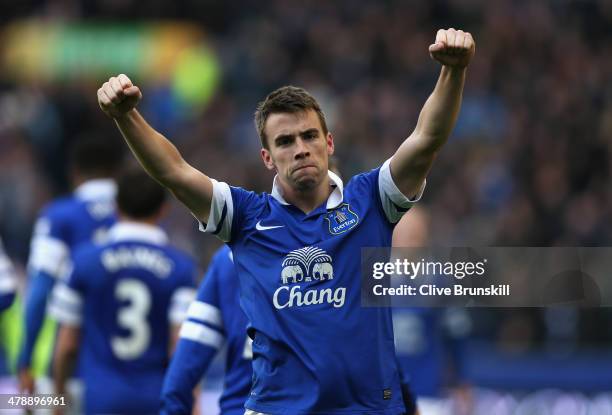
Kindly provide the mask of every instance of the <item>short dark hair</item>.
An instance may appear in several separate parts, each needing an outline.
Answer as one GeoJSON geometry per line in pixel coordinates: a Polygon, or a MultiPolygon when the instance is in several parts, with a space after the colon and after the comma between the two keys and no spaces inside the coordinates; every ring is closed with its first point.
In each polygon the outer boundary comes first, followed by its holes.
{"type": "Polygon", "coordinates": [[[124,171],[118,180],[117,206],[120,212],[134,219],[142,219],[147,218],[159,213],[166,199],[166,190],[141,169],[131,169],[124,171]]]}
{"type": "Polygon", "coordinates": [[[263,147],[269,149],[266,136],[264,131],[266,122],[269,116],[274,113],[295,113],[305,111],[312,109],[316,112],[321,124],[324,134],[327,135],[328,131],[324,115],[319,104],[314,97],[302,88],[291,86],[283,86],[270,93],[265,99],[258,104],[255,114],[255,124],[263,147]]]}
{"type": "Polygon", "coordinates": [[[69,154],[70,165],[81,174],[92,177],[110,177],[115,175],[117,171],[122,165],[124,152],[124,147],[116,138],[93,134],[87,134],[75,138],[69,154]]]}

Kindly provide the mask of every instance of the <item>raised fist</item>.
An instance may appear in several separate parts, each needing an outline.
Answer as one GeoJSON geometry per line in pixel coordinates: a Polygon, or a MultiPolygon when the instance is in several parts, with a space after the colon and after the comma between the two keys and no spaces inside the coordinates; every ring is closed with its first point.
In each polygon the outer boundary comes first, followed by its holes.
{"type": "Polygon", "coordinates": [[[462,68],[467,67],[475,52],[475,42],[470,33],[451,28],[446,30],[442,29],[438,30],[436,37],[435,43],[429,46],[429,50],[431,57],[443,65],[451,67],[462,68]]]}
{"type": "Polygon", "coordinates": [[[142,94],[139,88],[133,84],[129,78],[125,74],[121,74],[116,77],[112,77],[99,88],[97,92],[98,102],[101,109],[109,116],[113,118],[118,118],[125,115],[134,108],[142,98],[142,94]]]}

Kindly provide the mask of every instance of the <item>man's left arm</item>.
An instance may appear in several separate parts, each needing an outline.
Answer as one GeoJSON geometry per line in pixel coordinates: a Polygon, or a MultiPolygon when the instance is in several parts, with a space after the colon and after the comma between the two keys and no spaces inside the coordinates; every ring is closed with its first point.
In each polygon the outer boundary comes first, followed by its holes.
{"type": "Polygon", "coordinates": [[[391,175],[399,190],[405,195],[410,197],[418,194],[437,154],[441,148],[446,142],[455,124],[460,108],[467,67],[475,52],[475,43],[470,33],[452,29],[445,30],[441,29],[437,33],[435,43],[429,46],[430,56],[442,64],[441,72],[434,90],[427,100],[420,114],[415,130],[400,146],[391,159],[390,164],[391,175]]]}
{"type": "Polygon", "coordinates": [[[58,333],[57,343],[53,361],[53,373],[55,393],[60,394],[66,394],[66,382],[72,375],[79,347],[80,337],[80,327],[62,324],[58,333]]]}
{"type": "MultiPolygon", "coordinates": [[[[52,365],[53,380],[56,394],[66,394],[66,383],[73,374],[81,340],[81,328],[83,317],[83,307],[85,290],[84,275],[90,275],[82,270],[82,264],[90,260],[83,260],[79,255],[75,255],[73,268],[65,282],[60,282],[54,286],[48,306],[48,315],[53,319],[58,322],[59,326],[53,358],[52,365]]],[[[62,408],[58,408],[54,414],[62,414],[62,408]]]]}

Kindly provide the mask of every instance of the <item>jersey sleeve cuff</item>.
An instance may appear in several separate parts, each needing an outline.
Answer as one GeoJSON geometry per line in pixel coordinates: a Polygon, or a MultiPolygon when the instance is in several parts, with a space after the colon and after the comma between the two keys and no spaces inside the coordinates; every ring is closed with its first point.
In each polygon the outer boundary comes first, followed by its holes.
{"type": "Polygon", "coordinates": [[[420,200],[424,192],[426,185],[426,180],[424,180],[418,192],[410,197],[403,194],[396,185],[392,177],[390,169],[390,158],[381,167],[379,175],[379,191],[382,205],[388,220],[393,223],[398,222],[401,218],[412,206],[412,205],[420,200]]]}
{"type": "Polygon", "coordinates": [[[224,242],[229,242],[231,238],[231,227],[233,216],[233,202],[230,188],[228,184],[211,179],[213,186],[213,195],[208,219],[205,223],[196,217],[199,226],[199,230],[203,232],[215,235],[224,242]]]}
{"type": "Polygon", "coordinates": [[[77,291],[62,283],[55,286],[52,292],[50,301],[47,309],[49,316],[62,324],[73,326],[80,326],[82,321],[82,314],[83,301],[81,296],[77,291]]]}
{"type": "Polygon", "coordinates": [[[43,271],[55,278],[63,278],[68,270],[69,256],[69,249],[65,242],[59,239],[47,236],[35,236],[31,245],[31,254],[29,260],[28,267],[32,271],[43,271]]]}
{"type": "Polygon", "coordinates": [[[170,323],[174,324],[178,324],[182,323],[185,319],[190,305],[195,298],[197,292],[192,288],[185,288],[179,288],[174,294],[171,301],[171,306],[169,314],[169,319],[170,323]]]}
{"type": "Polygon", "coordinates": [[[187,339],[218,350],[220,349],[224,342],[224,336],[218,331],[199,323],[187,320],[182,324],[179,336],[182,339],[187,339]]]}

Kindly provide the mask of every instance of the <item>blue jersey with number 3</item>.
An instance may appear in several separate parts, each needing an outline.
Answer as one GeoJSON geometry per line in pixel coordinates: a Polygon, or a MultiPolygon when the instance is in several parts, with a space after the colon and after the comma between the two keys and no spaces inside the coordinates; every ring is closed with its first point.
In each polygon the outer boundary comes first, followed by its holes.
{"type": "Polygon", "coordinates": [[[134,414],[158,413],[159,409],[159,398],[165,369],[169,359],[171,324],[180,324],[194,295],[194,263],[185,255],[166,244],[167,240],[164,232],[154,226],[132,223],[119,223],[109,230],[109,242],[101,246],[82,247],[74,256],[74,267],[66,283],[58,285],[54,290],[49,313],[63,324],[81,326],[80,358],[82,377],[85,384],[85,411],[90,414],[109,413],[134,414]]]}

